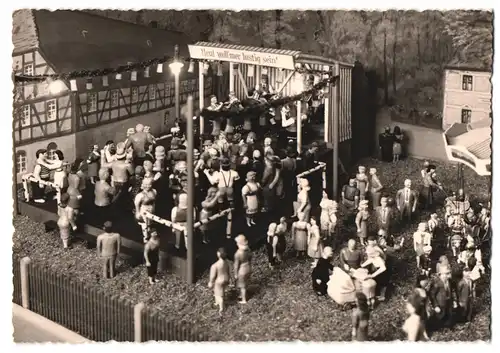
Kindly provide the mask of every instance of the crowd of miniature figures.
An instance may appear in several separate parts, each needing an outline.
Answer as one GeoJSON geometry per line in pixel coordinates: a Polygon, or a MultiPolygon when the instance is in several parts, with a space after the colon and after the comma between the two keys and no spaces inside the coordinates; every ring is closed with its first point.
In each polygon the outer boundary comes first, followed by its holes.
{"type": "MultiPolygon", "coordinates": [[[[445,220],[440,220],[435,212],[437,192],[445,192],[437,179],[436,167],[426,162],[422,170],[421,190],[417,191],[409,178],[395,195],[387,195],[375,168],[358,167],[358,172],[341,190],[340,204],[330,199],[326,191],[317,190],[318,175],[296,179],[298,174],[317,166],[318,143],[313,143],[301,156],[297,155],[294,140],[285,142],[285,146],[266,136],[263,121],[258,134],[251,130],[251,121],[245,121],[242,134],[236,132],[229,118],[223,131],[221,121],[213,120],[212,139],[204,140],[201,151],[194,150],[195,196],[195,216],[200,222],[199,229],[204,243],[210,242],[211,218],[222,211],[226,212],[226,236],[231,239],[232,209],[244,209],[248,231],[259,222],[261,213],[268,213],[267,252],[271,269],[283,265],[288,246],[299,257],[308,256],[311,261],[313,290],[318,296],[327,295],[340,304],[354,303],[356,307],[353,313],[353,340],[368,340],[368,320],[378,302],[384,301],[391,271],[391,256],[403,246],[405,239],[397,236],[403,227],[413,226],[419,207],[432,213],[428,222],[419,223],[413,235],[413,246],[419,274],[417,288],[406,303],[410,315],[403,328],[411,340],[426,340],[428,325],[450,325],[457,311],[464,320],[470,320],[472,299],[475,295],[475,284],[484,272],[481,251],[489,241],[489,205],[482,207],[479,213],[471,206],[463,189],[445,199],[445,220]],[[340,262],[337,267],[332,264],[333,250],[337,243],[337,209],[344,208],[345,222],[355,224],[357,233],[340,252],[340,262]],[[445,253],[450,253],[461,266],[460,279],[452,278],[450,263],[445,253]],[[437,267],[432,266],[436,256],[441,256],[437,267]],[[377,229],[371,229],[371,224],[376,224],[377,229]]],[[[46,150],[38,150],[31,191],[35,202],[45,203],[44,186],[37,181],[48,181],[53,170],[53,181],[63,189],[58,208],[58,225],[64,248],[69,248],[71,232],[77,230],[77,219],[89,204],[98,210],[95,215],[105,232],[97,238],[97,251],[102,260],[104,278],[114,277],[116,257],[120,250],[120,235],[114,233],[112,220],[132,213],[143,232],[144,255],[149,283],[154,284],[158,264],[160,239],[152,217],[157,208],[169,209],[176,248],[184,247],[186,242],[184,229],[187,219],[187,150],[182,127],[178,124],[172,130],[173,136],[168,151],[149,131],[149,127],[138,124],[134,129],[128,129],[126,141],[116,143],[111,140],[101,149],[94,144],[87,159],[75,161],[66,174],[61,151],[56,151],[54,159],[48,160],[46,150]]],[[[251,274],[251,254],[248,244],[248,235],[238,235],[235,239],[238,249],[235,255],[232,276],[226,249],[220,248],[217,253],[218,261],[211,266],[209,285],[214,291],[215,303],[222,313],[224,306],[224,293],[233,280],[240,291],[240,303],[248,303],[247,287],[251,274]]],[[[392,137],[394,160],[401,154],[402,133],[396,130],[392,137]]],[[[223,108],[214,96],[209,109],[216,110],[223,108]]],[[[288,107],[283,107],[281,120],[286,120],[288,107]]],[[[231,95],[232,107],[239,102],[231,95]]]]}

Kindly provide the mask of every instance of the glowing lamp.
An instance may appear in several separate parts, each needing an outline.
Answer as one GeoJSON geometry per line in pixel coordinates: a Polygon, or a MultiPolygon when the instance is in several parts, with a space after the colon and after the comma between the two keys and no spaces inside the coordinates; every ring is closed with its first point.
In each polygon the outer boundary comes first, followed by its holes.
{"type": "Polygon", "coordinates": [[[62,92],[66,89],[66,86],[64,82],[60,80],[55,80],[49,83],[49,92],[54,95],[60,94],[62,92]]]}
{"type": "Polygon", "coordinates": [[[169,67],[172,73],[177,76],[178,75],[180,74],[181,70],[184,65],[183,63],[179,61],[179,49],[178,45],[175,45],[174,52],[174,57],[173,61],[169,64],[169,67]]]}

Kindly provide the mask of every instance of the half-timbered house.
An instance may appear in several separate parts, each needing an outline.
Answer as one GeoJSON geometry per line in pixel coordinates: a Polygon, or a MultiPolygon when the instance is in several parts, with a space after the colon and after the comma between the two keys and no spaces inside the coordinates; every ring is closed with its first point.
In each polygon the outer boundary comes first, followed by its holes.
{"type": "MultiPolygon", "coordinates": [[[[72,87],[71,82],[60,80],[56,82],[45,81],[38,83],[16,83],[14,90],[14,110],[13,133],[17,179],[19,183],[23,174],[34,168],[36,149],[47,148],[50,154],[58,148],[62,151],[67,161],[86,156],[92,144],[102,145],[108,140],[120,141],[125,139],[126,129],[140,123],[151,127],[152,133],[157,135],[167,132],[173,124],[175,99],[174,78],[166,64],[160,70],[155,66],[139,71],[113,75],[76,79],[76,87],[72,87]]],[[[55,74],[109,68],[174,55],[174,45],[179,46],[181,56],[187,57],[189,38],[182,33],[141,26],[75,11],[18,10],[13,14],[13,73],[28,75],[55,74]]],[[[188,73],[186,64],[180,75],[180,104],[186,101],[188,94],[198,97],[199,88],[197,67],[193,73],[188,73]]],[[[204,94],[210,95],[212,91],[212,78],[208,75],[204,80],[204,94]]]]}

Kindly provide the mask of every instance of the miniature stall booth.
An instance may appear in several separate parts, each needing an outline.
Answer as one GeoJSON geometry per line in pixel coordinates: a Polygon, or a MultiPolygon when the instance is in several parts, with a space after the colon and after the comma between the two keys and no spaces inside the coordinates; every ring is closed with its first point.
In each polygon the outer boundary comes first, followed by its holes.
{"type": "MultiPolygon", "coordinates": [[[[287,126],[284,120],[279,123],[294,135],[298,153],[303,151],[303,123],[307,116],[307,126],[312,132],[312,140],[320,140],[325,142],[328,150],[334,155],[328,158],[326,169],[332,171],[330,178],[333,182],[328,184],[333,186],[338,185],[338,169],[340,160],[348,160],[349,156],[339,156],[340,144],[349,144],[352,137],[351,120],[351,94],[353,65],[340,62],[332,59],[303,53],[299,51],[205,42],[199,42],[188,46],[191,59],[204,60],[199,62],[199,88],[203,90],[203,74],[211,61],[216,63],[221,76],[228,77],[228,93],[240,100],[245,99],[256,91],[273,93],[285,97],[299,94],[322,80],[327,72],[340,77],[332,87],[326,87],[319,97],[306,97],[307,100],[296,102],[296,109],[292,112],[293,126],[287,126]],[[311,114],[311,107],[315,114],[311,114]]],[[[204,95],[201,91],[199,97],[199,107],[206,107],[204,95]]],[[[204,133],[205,122],[200,117],[200,133],[204,133]]],[[[337,195],[337,187],[333,187],[333,197],[337,195]]],[[[216,97],[223,100],[228,97],[216,97]]],[[[280,113],[276,112],[277,121],[280,113]]],[[[350,150],[349,146],[343,150],[350,150]]]]}

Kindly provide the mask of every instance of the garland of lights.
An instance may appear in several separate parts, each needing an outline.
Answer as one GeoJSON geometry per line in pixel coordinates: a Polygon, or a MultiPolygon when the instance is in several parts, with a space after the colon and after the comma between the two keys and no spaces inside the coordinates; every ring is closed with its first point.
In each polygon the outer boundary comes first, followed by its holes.
{"type": "Polygon", "coordinates": [[[337,75],[324,79],[317,83],[311,88],[295,95],[272,100],[258,104],[244,107],[244,109],[237,111],[224,110],[222,111],[213,111],[206,108],[202,110],[201,115],[205,118],[211,120],[219,118],[235,118],[245,116],[252,116],[257,117],[269,111],[270,108],[277,108],[292,102],[303,100],[308,96],[316,93],[329,85],[335,86],[340,76],[337,75]]]}

